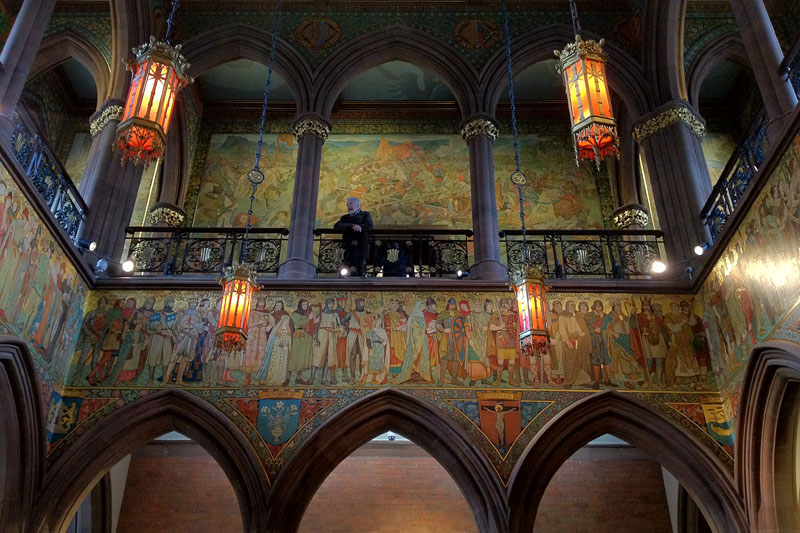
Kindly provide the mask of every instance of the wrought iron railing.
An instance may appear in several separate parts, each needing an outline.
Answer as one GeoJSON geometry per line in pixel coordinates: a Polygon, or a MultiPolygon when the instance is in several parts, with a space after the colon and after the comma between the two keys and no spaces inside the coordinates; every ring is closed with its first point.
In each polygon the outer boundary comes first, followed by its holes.
{"type": "Polygon", "coordinates": [[[748,188],[760,165],[766,157],[768,142],[766,131],[768,120],[766,114],[762,108],[744,139],[737,147],[725,167],[702,210],[701,215],[711,234],[712,240],[716,240],[724,225],[735,209],[745,192],[748,188]]]}
{"type": "Polygon", "coordinates": [[[77,237],[79,228],[88,211],[87,206],[67,173],[46,142],[27,125],[23,121],[19,115],[14,113],[15,128],[11,141],[12,150],[17,161],[21,164],[32,184],[59,224],[74,242],[77,237]]]}
{"type": "MultiPolygon", "coordinates": [[[[467,271],[472,253],[472,231],[455,229],[374,229],[369,236],[370,245],[367,261],[366,275],[370,277],[456,277],[459,270],[467,271]]],[[[317,273],[322,276],[339,274],[345,252],[342,245],[342,230],[328,229],[316,229],[317,253],[317,273]]]]}
{"type": "MultiPolygon", "coordinates": [[[[549,278],[590,279],[594,278],[631,279],[649,277],[653,261],[662,259],[663,232],[650,230],[527,230],[526,237],[530,262],[541,270],[549,278]]],[[[506,264],[511,274],[524,266],[522,230],[506,230],[499,233],[505,245],[506,264]]]]}
{"type": "Polygon", "coordinates": [[[196,275],[221,273],[225,266],[239,260],[251,264],[259,275],[277,275],[283,246],[288,230],[284,228],[251,228],[246,247],[243,245],[245,228],[197,228],[141,227],[137,226],[126,228],[127,258],[134,263],[133,275],[196,275]]]}

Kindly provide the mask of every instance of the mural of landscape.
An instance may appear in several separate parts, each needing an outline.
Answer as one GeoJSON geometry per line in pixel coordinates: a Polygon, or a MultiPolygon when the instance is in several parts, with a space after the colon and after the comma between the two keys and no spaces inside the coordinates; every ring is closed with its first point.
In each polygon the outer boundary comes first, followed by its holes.
{"type": "MultiPolygon", "coordinates": [[[[386,227],[419,227],[472,228],[468,148],[459,135],[431,134],[396,134],[392,135],[358,134],[333,134],[323,146],[316,227],[331,227],[343,213],[346,197],[361,197],[363,208],[371,212],[376,225],[386,227]]],[[[526,204],[526,223],[529,228],[586,229],[603,227],[601,192],[593,168],[574,166],[570,136],[557,134],[528,134],[520,139],[522,166],[530,181],[523,191],[526,204]]],[[[206,163],[200,182],[200,193],[194,217],[194,226],[244,226],[249,205],[250,187],[245,177],[253,162],[257,139],[255,134],[212,134],[206,163]]],[[[292,135],[280,134],[265,136],[263,167],[267,178],[257,191],[254,212],[259,227],[288,227],[297,151],[292,135]]],[[[495,142],[496,179],[499,228],[519,228],[518,193],[507,177],[514,168],[513,143],[505,135],[495,142]]]]}
{"type": "Polygon", "coordinates": [[[702,147],[711,180],[712,185],[716,184],[720,177],[728,161],[731,157],[736,147],[736,141],[730,133],[720,133],[707,131],[702,140],[702,147]]]}

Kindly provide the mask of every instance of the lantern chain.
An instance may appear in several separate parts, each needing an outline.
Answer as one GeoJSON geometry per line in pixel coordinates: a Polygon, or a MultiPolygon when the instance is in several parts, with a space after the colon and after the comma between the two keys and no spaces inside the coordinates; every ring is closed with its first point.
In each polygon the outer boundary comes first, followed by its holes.
{"type": "MultiPolygon", "coordinates": [[[[520,160],[516,114],[514,87],[511,54],[511,46],[509,20],[507,9],[506,0],[502,0],[502,6],[504,21],[504,28],[506,49],[507,71],[509,90],[509,95],[511,110],[511,118],[514,150],[516,167],[515,172],[520,172],[520,160]]],[[[527,261],[528,251],[526,233],[523,192],[521,183],[515,183],[518,191],[522,237],[522,246],[523,260],[527,261]]]]}
{"type": "Polygon", "coordinates": [[[256,189],[263,182],[265,178],[263,173],[260,169],[260,164],[267,111],[268,107],[275,54],[280,16],[281,0],[277,0],[273,26],[270,55],[268,66],[268,73],[264,91],[264,95],[257,148],[255,156],[255,163],[253,169],[246,175],[251,185],[251,194],[247,220],[242,250],[246,252],[251,225],[256,189]]]}
{"type": "Polygon", "coordinates": [[[179,0],[173,0],[172,4],[172,8],[170,13],[167,19],[167,27],[165,37],[165,42],[171,45],[171,39],[174,21],[175,15],[178,9],[179,5],[179,0]]]}
{"type": "Polygon", "coordinates": [[[581,35],[581,28],[578,16],[578,13],[576,4],[576,0],[570,0],[570,13],[572,21],[573,28],[575,36],[581,35]]]}

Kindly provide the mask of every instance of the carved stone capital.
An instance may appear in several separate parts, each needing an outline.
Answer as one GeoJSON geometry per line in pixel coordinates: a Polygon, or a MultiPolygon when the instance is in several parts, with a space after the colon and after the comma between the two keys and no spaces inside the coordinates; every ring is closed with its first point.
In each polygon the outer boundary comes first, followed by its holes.
{"type": "Polygon", "coordinates": [[[97,115],[92,119],[90,121],[89,127],[92,138],[96,137],[105,127],[110,121],[120,121],[123,115],[123,107],[120,105],[108,105],[97,115]]]}
{"type": "Polygon", "coordinates": [[[499,130],[495,122],[489,118],[480,116],[469,120],[463,124],[460,130],[460,134],[465,141],[468,142],[476,136],[481,134],[486,135],[493,141],[499,136],[499,130]]]}
{"type": "Polygon", "coordinates": [[[185,220],[186,214],[182,209],[172,204],[165,202],[157,202],[151,209],[149,215],[150,224],[153,226],[159,226],[180,227],[185,220]]]}
{"type": "Polygon", "coordinates": [[[649,215],[643,206],[636,204],[629,204],[614,211],[613,220],[620,230],[638,229],[642,229],[646,228],[649,222],[649,215]]]}
{"type": "Polygon", "coordinates": [[[653,116],[635,127],[633,131],[633,137],[636,142],[640,142],[646,138],[667,127],[678,122],[683,122],[698,138],[702,138],[705,133],[705,126],[703,120],[694,113],[691,109],[680,103],[676,103],[653,116]]]}
{"type": "Polygon", "coordinates": [[[313,116],[307,115],[297,120],[294,125],[294,134],[296,139],[298,140],[305,135],[310,134],[317,136],[324,142],[327,138],[330,132],[330,126],[323,119],[313,116]]]}

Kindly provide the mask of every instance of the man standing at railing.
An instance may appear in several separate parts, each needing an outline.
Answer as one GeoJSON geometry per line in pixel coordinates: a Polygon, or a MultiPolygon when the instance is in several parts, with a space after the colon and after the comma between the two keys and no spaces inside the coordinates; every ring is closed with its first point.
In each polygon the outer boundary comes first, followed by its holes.
{"type": "Polygon", "coordinates": [[[344,251],[343,268],[347,268],[349,276],[364,276],[366,272],[366,264],[369,248],[369,233],[374,227],[370,212],[361,210],[360,200],[355,197],[349,197],[346,201],[347,213],[334,225],[335,229],[344,230],[342,237],[342,244],[344,251]]]}

